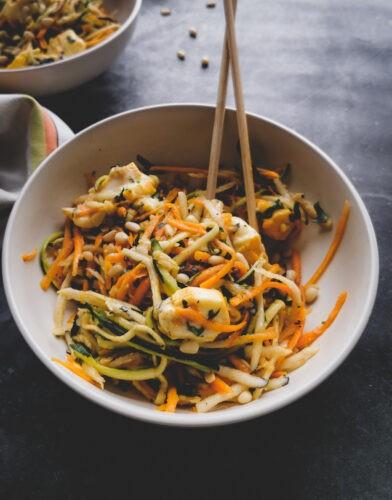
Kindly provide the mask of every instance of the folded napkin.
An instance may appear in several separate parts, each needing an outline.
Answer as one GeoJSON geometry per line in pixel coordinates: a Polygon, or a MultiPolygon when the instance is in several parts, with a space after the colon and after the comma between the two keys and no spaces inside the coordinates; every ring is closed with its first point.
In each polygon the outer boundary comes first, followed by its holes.
{"type": "Polygon", "coordinates": [[[28,177],[46,157],[62,143],[71,138],[75,134],[57,116],[42,107],[31,97],[24,95],[0,95],[0,210],[10,207],[15,200],[28,177]]]}

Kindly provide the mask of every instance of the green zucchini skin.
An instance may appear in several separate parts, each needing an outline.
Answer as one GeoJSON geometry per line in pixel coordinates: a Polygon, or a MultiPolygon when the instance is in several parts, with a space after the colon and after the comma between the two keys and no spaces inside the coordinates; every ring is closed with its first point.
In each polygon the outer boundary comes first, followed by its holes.
{"type": "MultiPolygon", "coordinates": [[[[191,359],[184,355],[179,351],[172,347],[168,346],[164,349],[155,344],[150,344],[139,339],[134,339],[123,344],[122,347],[126,346],[151,355],[155,355],[186,365],[190,366],[204,372],[209,372],[219,370],[219,363],[213,359],[204,360],[204,357],[199,356],[195,356],[191,359]]],[[[100,311],[90,305],[88,308],[101,327],[108,330],[113,334],[118,335],[122,335],[127,332],[125,329],[113,321],[109,319],[104,311],[100,311]]]]}
{"type": "Polygon", "coordinates": [[[64,232],[60,231],[59,231],[52,233],[49,237],[45,239],[41,247],[40,252],[40,264],[43,272],[46,274],[50,266],[47,260],[46,252],[49,245],[61,237],[63,237],[64,232]]]}

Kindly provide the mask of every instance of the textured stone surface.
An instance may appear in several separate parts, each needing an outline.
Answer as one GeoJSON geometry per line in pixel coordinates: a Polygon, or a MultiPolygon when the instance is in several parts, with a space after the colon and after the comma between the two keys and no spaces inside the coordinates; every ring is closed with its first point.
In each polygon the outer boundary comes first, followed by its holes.
{"type": "MultiPolygon", "coordinates": [[[[392,499],[392,440],[390,429],[392,422],[391,258],[392,198],[391,135],[392,119],[392,6],[390,0],[297,0],[239,0],[238,34],[247,109],[279,120],[310,138],[338,162],[362,194],[375,224],[380,247],[381,271],[379,294],[371,321],[355,350],[333,376],[305,398],[272,415],[232,427],[200,430],[178,430],[155,427],[116,416],[79,397],[50,374],[32,353],[18,333],[0,289],[0,451],[0,497],[9,498],[117,498],[213,498],[219,493],[229,499],[277,498],[320,499],[392,499]]],[[[223,30],[221,0],[216,9],[205,9],[205,0],[145,0],[135,36],[121,60],[114,63],[110,71],[78,90],[42,100],[77,131],[109,115],[131,108],[163,102],[214,102],[223,30]],[[174,11],[170,17],[160,17],[160,7],[169,6],[174,11]],[[210,58],[210,68],[202,70],[199,63],[205,54],[210,58]],[[182,48],[188,53],[185,61],[178,61],[176,51],[182,48]],[[198,28],[196,41],[188,36],[189,26],[198,28]]]]}

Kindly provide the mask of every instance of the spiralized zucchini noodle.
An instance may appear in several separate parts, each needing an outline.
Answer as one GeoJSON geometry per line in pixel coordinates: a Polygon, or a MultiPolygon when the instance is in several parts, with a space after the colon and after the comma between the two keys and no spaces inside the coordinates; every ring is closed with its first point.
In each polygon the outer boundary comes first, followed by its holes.
{"type": "Polygon", "coordinates": [[[0,68],[13,69],[46,64],[77,54],[100,43],[117,30],[120,25],[104,8],[101,0],[0,0],[0,68]]]}
{"type": "Polygon", "coordinates": [[[154,165],[138,156],[138,162],[112,167],[108,173],[96,179],[94,174],[87,176],[90,188],[63,211],[65,218],[64,228],[47,238],[41,247],[40,258],[44,275],[40,283],[43,291],[52,286],[58,290],[53,333],[65,339],[68,351],[67,360],[54,360],[80,377],[103,389],[106,383],[125,391],[137,392],[163,411],[174,412],[178,406],[192,407],[200,413],[228,404],[246,404],[261,397],[263,393],[283,387],[289,383],[288,373],[302,365],[318,351],[312,344],[334,321],[348,294],[342,293],[324,322],[315,329],[305,332],[308,304],[316,300],[318,292],[317,282],[333,257],[342,239],[350,208],[346,201],[329,252],[308,283],[302,283],[300,254],[295,248],[297,237],[309,222],[318,223],[323,231],[332,229],[332,221],[318,203],[311,204],[302,193],[291,192],[286,185],[287,169],[255,169],[259,233],[245,221],[246,204],[240,175],[234,170],[220,170],[218,189],[220,199],[208,200],[203,190],[208,170],[201,168],[154,165]]]}

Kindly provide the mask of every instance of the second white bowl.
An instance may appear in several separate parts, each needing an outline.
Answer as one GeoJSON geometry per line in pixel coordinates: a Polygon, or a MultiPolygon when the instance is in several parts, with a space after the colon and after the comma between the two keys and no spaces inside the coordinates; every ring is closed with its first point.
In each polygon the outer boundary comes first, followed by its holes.
{"type": "Polygon", "coordinates": [[[114,33],[101,43],[72,57],[65,58],[59,61],[40,66],[34,66],[18,69],[0,69],[0,91],[5,92],[24,93],[36,96],[52,94],[62,92],[78,86],[94,78],[104,71],[123,50],[134,32],[137,17],[143,0],[105,0],[104,4],[109,12],[115,12],[116,17],[121,24],[120,28],[114,33]]]}

